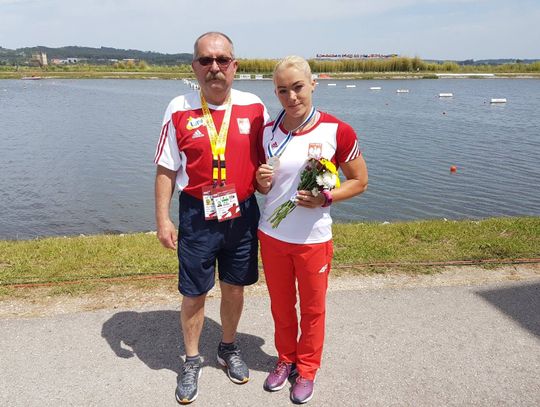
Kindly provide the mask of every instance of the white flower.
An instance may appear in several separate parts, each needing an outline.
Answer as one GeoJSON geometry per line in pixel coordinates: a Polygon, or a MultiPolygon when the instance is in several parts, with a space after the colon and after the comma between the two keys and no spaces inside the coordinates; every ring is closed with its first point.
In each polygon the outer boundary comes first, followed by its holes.
{"type": "Polygon", "coordinates": [[[316,181],[319,186],[324,186],[324,182],[323,177],[322,175],[317,175],[316,177],[316,181]]]}
{"type": "Polygon", "coordinates": [[[328,189],[333,189],[336,185],[336,176],[333,174],[329,172],[325,172],[322,177],[323,179],[323,186],[328,189]]]}
{"type": "Polygon", "coordinates": [[[318,187],[317,189],[316,187],[312,189],[311,192],[314,197],[316,197],[320,194],[319,193],[318,187]]]}

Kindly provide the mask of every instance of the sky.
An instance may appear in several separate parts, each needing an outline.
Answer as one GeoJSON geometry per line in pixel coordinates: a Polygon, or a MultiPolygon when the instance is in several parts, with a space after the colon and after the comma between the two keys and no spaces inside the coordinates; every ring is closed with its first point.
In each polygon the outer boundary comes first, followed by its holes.
{"type": "Polygon", "coordinates": [[[425,59],[456,60],[501,58],[540,59],[540,0],[328,0],[248,1],[232,0],[218,1],[194,0],[0,0],[0,46],[11,49],[36,46],[60,47],[73,45],[95,47],[109,47],[168,53],[192,53],[194,40],[201,34],[208,31],[221,31],[230,36],[235,44],[235,55],[240,58],[278,58],[293,54],[310,58],[319,53],[397,54],[425,59]]]}

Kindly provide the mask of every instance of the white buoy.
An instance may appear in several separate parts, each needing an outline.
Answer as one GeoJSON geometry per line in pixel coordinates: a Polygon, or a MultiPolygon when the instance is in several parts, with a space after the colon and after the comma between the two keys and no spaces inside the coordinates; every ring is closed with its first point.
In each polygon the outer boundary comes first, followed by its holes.
{"type": "Polygon", "coordinates": [[[439,97],[442,98],[449,97],[453,97],[453,93],[439,93],[439,97]]]}
{"type": "Polygon", "coordinates": [[[346,85],[347,88],[354,88],[357,86],[355,85],[346,85]]]}
{"type": "Polygon", "coordinates": [[[336,86],[336,84],[334,83],[328,83],[327,86],[336,86]]]}
{"type": "Polygon", "coordinates": [[[490,103],[494,104],[497,103],[506,103],[507,101],[507,99],[505,98],[491,98],[490,103]]]}
{"type": "Polygon", "coordinates": [[[376,86],[374,87],[370,87],[370,90],[380,90],[383,88],[376,86]]]}
{"type": "Polygon", "coordinates": [[[409,93],[409,90],[407,89],[398,89],[397,88],[396,93],[409,93]]]}

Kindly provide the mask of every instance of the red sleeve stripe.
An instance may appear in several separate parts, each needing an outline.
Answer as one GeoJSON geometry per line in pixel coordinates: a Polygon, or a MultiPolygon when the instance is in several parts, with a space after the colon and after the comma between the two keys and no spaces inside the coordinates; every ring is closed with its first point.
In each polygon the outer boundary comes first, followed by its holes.
{"type": "Polygon", "coordinates": [[[157,164],[163,151],[164,147],[168,134],[168,130],[170,122],[170,119],[162,128],[162,129],[159,141],[156,150],[154,161],[157,164]]]}
{"type": "Polygon", "coordinates": [[[350,161],[356,158],[360,155],[360,153],[357,140],[355,141],[354,145],[346,160],[344,161],[346,162],[350,161]]]}

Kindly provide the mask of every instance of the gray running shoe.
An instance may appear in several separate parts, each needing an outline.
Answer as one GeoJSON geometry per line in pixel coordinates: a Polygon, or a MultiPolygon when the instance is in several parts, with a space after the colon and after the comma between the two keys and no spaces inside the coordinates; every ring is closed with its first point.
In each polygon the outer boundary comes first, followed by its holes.
{"type": "Polygon", "coordinates": [[[198,361],[186,361],[183,365],[180,379],[175,392],[175,396],[178,403],[183,404],[188,404],[194,401],[198,395],[198,379],[200,378],[202,371],[201,361],[200,357],[198,361]]]}
{"type": "Polygon", "coordinates": [[[241,357],[239,348],[235,344],[224,346],[221,343],[218,348],[218,352],[217,359],[220,365],[226,368],[228,376],[233,383],[242,384],[249,382],[249,371],[247,366],[241,357]]]}

